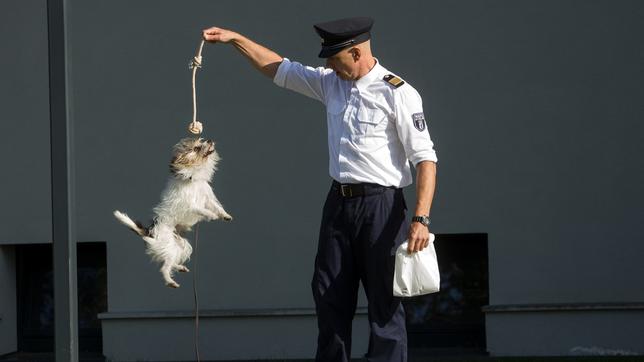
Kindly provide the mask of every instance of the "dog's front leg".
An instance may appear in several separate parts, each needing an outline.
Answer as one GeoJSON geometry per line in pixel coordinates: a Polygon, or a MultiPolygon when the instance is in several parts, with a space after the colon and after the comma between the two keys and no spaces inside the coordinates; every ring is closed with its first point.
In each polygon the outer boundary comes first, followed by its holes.
{"type": "Polygon", "coordinates": [[[213,193],[207,202],[207,207],[215,213],[221,218],[224,220],[228,221],[232,220],[232,216],[227,213],[219,201],[213,193]]]}
{"type": "Polygon", "coordinates": [[[220,216],[216,213],[206,208],[198,207],[193,207],[193,212],[201,216],[210,221],[211,220],[215,220],[219,218],[220,216]]]}

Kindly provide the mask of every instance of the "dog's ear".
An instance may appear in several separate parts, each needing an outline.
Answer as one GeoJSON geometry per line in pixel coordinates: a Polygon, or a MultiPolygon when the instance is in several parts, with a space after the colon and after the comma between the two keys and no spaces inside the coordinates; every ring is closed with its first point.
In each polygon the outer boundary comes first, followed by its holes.
{"type": "Polygon", "coordinates": [[[171,173],[175,175],[181,170],[183,162],[182,161],[183,158],[179,156],[174,156],[171,160],[169,165],[171,173]]]}
{"type": "Polygon", "coordinates": [[[170,170],[172,175],[185,179],[192,179],[192,171],[191,169],[193,165],[193,161],[189,155],[184,154],[175,155],[171,160],[170,165],[170,170]]]}

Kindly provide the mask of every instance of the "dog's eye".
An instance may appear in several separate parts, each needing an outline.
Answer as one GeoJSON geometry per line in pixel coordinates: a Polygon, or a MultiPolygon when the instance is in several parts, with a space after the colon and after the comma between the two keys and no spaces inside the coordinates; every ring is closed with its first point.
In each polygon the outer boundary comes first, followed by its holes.
{"type": "Polygon", "coordinates": [[[201,146],[196,146],[192,149],[195,151],[199,151],[201,148],[201,146]]]}

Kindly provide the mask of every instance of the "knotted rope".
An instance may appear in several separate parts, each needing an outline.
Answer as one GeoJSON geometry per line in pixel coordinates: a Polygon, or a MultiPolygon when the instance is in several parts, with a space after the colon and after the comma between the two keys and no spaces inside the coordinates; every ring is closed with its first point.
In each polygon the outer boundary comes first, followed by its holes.
{"type": "Polygon", "coordinates": [[[197,113],[196,90],[196,73],[198,68],[201,68],[202,64],[202,55],[201,55],[205,42],[206,41],[202,40],[195,56],[191,61],[189,67],[192,71],[192,86],[193,108],[193,116],[191,124],[189,126],[189,131],[192,133],[197,135],[202,133],[203,129],[202,123],[197,120],[197,113]]]}

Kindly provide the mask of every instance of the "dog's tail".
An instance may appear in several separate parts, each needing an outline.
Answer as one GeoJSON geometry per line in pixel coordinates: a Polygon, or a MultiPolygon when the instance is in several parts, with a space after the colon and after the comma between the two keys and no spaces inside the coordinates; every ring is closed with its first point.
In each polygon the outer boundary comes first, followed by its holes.
{"type": "Polygon", "coordinates": [[[150,236],[150,232],[148,228],[144,227],[139,221],[134,221],[127,215],[117,210],[114,211],[114,216],[122,223],[138,235],[144,237],[150,236]]]}

